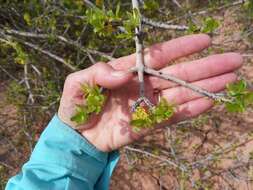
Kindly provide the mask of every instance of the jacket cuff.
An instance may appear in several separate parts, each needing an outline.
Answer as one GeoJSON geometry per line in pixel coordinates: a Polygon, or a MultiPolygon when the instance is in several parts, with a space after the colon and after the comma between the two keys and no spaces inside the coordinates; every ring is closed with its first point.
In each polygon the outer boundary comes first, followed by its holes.
{"type": "Polygon", "coordinates": [[[100,177],[103,174],[110,159],[109,153],[101,152],[94,146],[87,141],[84,137],[79,134],[73,129],[61,121],[56,114],[42,134],[33,152],[28,165],[39,164],[37,163],[51,165],[52,167],[56,165],[59,167],[67,168],[73,176],[83,179],[85,178],[89,180],[95,184],[100,177]]]}

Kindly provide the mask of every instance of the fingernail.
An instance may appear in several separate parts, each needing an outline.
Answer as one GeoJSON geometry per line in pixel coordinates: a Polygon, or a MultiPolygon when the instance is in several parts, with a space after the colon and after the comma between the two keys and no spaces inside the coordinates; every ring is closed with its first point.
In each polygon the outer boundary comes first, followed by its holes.
{"type": "Polygon", "coordinates": [[[124,71],[113,71],[111,74],[112,76],[117,77],[122,77],[127,75],[128,73],[124,71]]]}

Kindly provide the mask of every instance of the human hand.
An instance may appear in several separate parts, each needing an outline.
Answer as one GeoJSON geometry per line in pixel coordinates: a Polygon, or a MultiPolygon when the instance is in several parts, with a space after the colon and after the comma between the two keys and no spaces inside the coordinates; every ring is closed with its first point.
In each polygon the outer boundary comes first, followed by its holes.
{"type": "MultiPolygon", "coordinates": [[[[109,90],[106,91],[107,99],[101,114],[92,116],[87,124],[80,126],[80,132],[86,139],[100,150],[106,152],[112,151],[139,139],[153,130],[143,130],[137,133],[133,131],[130,125],[131,115],[131,107],[139,95],[139,85],[137,79],[133,73],[129,73],[128,70],[135,66],[135,55],[134,54],[111,61],[108,63],[98,63],[86,69],[69,75],[66,79],[58,113],[59,118],[64,122],[72,127],[76,126],[70,119],[75,112],[75,105],[84,103],[80,85],[86,83],[92,85],[96,84],[109,90]]],[[[233,53],[228,53],[211,56],[197,60],[187,62],[168,66],[171,61],[200,51],[208,47],[211,42],[210,38],[206,35],[201,34],[199,35],[190,35],[152,46],[145,51],[145,62],[146,66],[167,73],[172,74],[178,78],[182,79],[211,92],[218,92],[224,89],[227,84],[236,81],[236,76],[233,72],[242,65],[242,58],[239,54],[233,53]]],[[[145,76],[146,97],[156,104],[158,94],[171,102],[175,103],[177,106],[176,112],[170,120],[162,123],[159,127],[171,124],[197,116],[211,108],[214,102],[190,90],[167,81],[151,76],[145,76]]]]}

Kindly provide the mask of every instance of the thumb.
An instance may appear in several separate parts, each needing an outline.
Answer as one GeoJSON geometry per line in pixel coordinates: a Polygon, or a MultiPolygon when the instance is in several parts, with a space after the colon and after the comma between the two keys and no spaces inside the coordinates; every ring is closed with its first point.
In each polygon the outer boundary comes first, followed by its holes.
{"type": "Polygon", "coordinates": [[[133,74],[128,71],[120,70],[116,70],[111,66],[109,64],[103,63],[97,63],[90,69],[93,69],[94,74],[93,77],[94,83],[106,88],[111,89],[117,88],[125,84],[130,81],[131,78],[132,80],[133,74]]]}

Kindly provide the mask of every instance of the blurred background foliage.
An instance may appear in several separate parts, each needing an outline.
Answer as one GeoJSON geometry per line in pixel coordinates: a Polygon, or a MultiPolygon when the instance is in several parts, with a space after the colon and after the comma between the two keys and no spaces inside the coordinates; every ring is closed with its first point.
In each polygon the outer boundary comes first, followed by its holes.
{"type": "MultiPolygon", "coordinates": [[[[40,133],[50,118],[57,110],[64,80],[68,74],[77,70],[84,69],[99,61],[108,61],[135,52],[135,45],[132,39],[134,35],[133,29],[138,23],[136,17],[132,13],[131,1],[109,0],[98,0],[94,1],[76,0],[0,0],[0,84],[4,93],[0,107],[4,111],[0,113],[3,129],[0,133],[0,137],[7,138],[0,146],[4,147],[8,142],[8,152],[2,159],[0,151],[0,183],[3,189],[5,183],[9,176],[15,173],[27,158],[40,133]],[[1,118],[13,118],[16,127],[6,129],[3,127],[10,123],[5,121],[1,118]],[[24,153],[12,155],[9,150],[13,151],[13,145],[15,151],[24,153]],[[10,111],[6,111],[6,106],[11,106],[10,111]]],[[[217,14],[231,7],[237,7],[236,20],[242,24],[241,34],[251,45],[253,41],[253,31],[252,27],[253,15],[253,0],[242,1],[222,0],[180,0],[176,1],[150,0],[141,1],[141,11],[145,18],[143,21],[144,27],[143,37],[145,46],[158,42],[193,33],[207,33],[213,36],[218,36],[223,22],[217,14]]],[[[232,49],[217,45],[200,54],[203,56],[214,53],[220,53],[232,49]]],[[[202,117],[190,123],[194,128],[198,128],[199,123],[204,122],[202,117]]],[[[211,183],[203,186],[202,181],[197,181],[195,187],[208,189],[211,183]]],[[[178,130],[175,146],[179,146],[183,137],[178,130]]],[[[180,179],[189,181],[189,176],[181,173],[177,173],[180,179]]],[[[184,184],[180,184],[182,190],[184,184]]],[[[182,128],[183,132],[188,129],[182,128]]],[[[249,45],[249,49],[253,47],[249,45]]]]}

